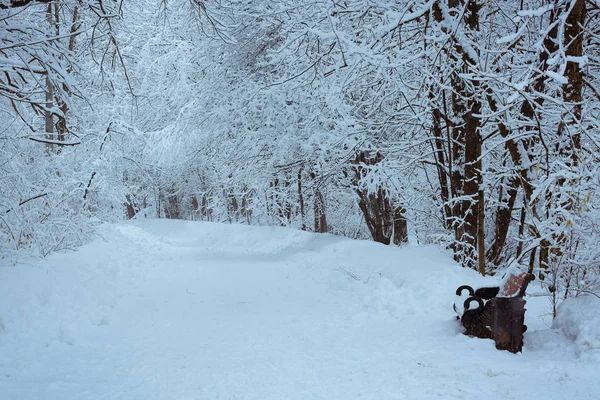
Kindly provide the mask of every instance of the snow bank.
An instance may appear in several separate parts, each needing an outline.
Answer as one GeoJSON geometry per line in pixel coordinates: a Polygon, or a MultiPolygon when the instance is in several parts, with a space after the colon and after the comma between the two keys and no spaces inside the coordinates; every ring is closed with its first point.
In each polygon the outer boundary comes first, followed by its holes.
{"type": "Polygon", "coordinates": [[[567,337],[575,342],[582,351],[593,350],[600,350],[600,298],[590,295],[586,295],[573,298],[568,298],[559,305],[552,327],[562,331],[567,337]]]}
{"type": "Polygon", "coordinates": [[[248,257],[270,257],[287,254],[295,249],[302,248],[315,240],[315,236],[303,231],[278,227],[248,226],[186,221],[165,220],[140,220],[130,224],[117,225],[116,229],[125,239],[134,241],[145,248],[155,250],[159,249],[163,256],[174,255],[178,256],[188,253],[214,255],[231,258],[248,257]]]}

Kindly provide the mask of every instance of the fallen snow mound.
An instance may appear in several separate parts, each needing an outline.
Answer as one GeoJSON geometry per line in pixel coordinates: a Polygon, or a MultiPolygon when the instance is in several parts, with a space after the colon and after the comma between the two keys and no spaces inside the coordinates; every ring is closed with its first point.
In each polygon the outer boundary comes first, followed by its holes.
{"type": "Polygon", "coordinates": [[[560,304],[557,311],[557,316],[553,322],[553,328],[562,330],[566,336],[572,340],[579,346],[581,350],[600,350],[600,298],[590,295],[585,295],[579,297],[569,298],[560,304]]]}

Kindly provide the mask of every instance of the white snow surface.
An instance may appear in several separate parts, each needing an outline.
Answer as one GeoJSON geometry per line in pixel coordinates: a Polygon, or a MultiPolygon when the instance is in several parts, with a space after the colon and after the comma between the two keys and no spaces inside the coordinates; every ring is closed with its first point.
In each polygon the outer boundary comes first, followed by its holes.
{"type": "Polygon", "coordinates": [[[567,299],[559,305],[556,319],[553,322],[553,327],[561,330],[579,346],[581,351],[592,349],[600,351],[600,298],[590,295],[585,295],[579,297],[567,299]]]}
{"type": "Polygon", "coordinates": [[[457,266],[447,253],[434,247],[390,247],[371,242],[307,233],[290,229],[162,220],[147,220],[104,226],[101,239],[70,253],[56,254],[31,265],[0,264],[0,400],[65,400],[320,399],[333,400],[364,399],[600,399],[600,350],[594,346],[583,348],[575,338],[565,335],[562,328],[549,329],[547,298],[528,297],[524,351],[517,355],[496,350],[492,341],[463,336],[452,310],[455,288],[461,284],[488,285],[498,282],[457,266]]]}

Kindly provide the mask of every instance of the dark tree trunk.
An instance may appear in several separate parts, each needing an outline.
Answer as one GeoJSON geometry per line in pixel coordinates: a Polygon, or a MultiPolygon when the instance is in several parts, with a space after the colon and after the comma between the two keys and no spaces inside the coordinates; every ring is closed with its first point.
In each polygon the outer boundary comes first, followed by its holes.
{"type": "Polygon", "coordinates": [[[321,190],[316,188],[314,196],[314,231],[318,233],[327,233],[328,231],[325,206],[325,200],[321,190]]]}
{"type": "Polygon", "coordinates": [[[355,188],[359,201],[359,207],[363,215],[365,222],[374,241],[388,245],[393,241],[396,245],[408,241],[407,232],[407,224],[404,207],[394,204],[385,188],[380,185],[377,188],[376,192],[371,192],[366,188],[362,187],[361,181],[367,174],[369,167],[375,165],[384,158],[380,152],[370,157],[366,152],[362,151],[357,154],[354,161],[352,182],[355,188]]]}
{"type": "Polygon", "coordinates": [[[252,194],[247,191],[247,187],[244,187],[244,193],[242,196],[240,213],[246,220],[246,222],[249,226],[251,223],[252,210],[251,207],[252,202],[251,199],[251,195],[252,194]]]}
{"type": "Polygon", "coordinates": [[[394,230],[393,239],[393,243],[397,245],[408,242],[408,228],[407,221],[405,215],[406,211],[404,207],[395,207],[393,212],[394,214],[394,222],[393,226],[394,230]]]}
{"type": "Polygon", "coordinates": [[[180,200],[177,194],[175,189],[172,188],[167,191],[167,197],[164,211],[166,219],[181,219],[180,200]]]}
{"type": "MultiPolygon", "coordinates": [[[[439,184],[440,184],[440,193],[443,206],[442,210],[443,214],[444,224],[447,229],[451,229],[451,222],[452,212],[449,204],[450,196],[449,197],[448,173],[451,169],[449,165],[446,165],[446,158],[444,154],[444,143],[441,125],[441,110],[436,106],[432,111],[432,117],[433,121],[432,134],[434,138],[434,153],[439,184]]],[[[430,100],[433,99],[433,94],[430,89],[430,100]]]]}
{"type": "Polygon", "coordinates": [[[500,263],[505,244],[512,219],[512,214],[518,192],[518,185],[515,181],[516,178],[512,177],[507,181],[508,191],[508,197],[506,205],[502,205],[503,199],[501,198],[499,202],[501,205],[497,207],[495,222],[495,239],[486,256],[487,260],[496,265],[500,263]]]}
{"type": "MultiPolygon", "coordinates": [[[[472,74],[471,68],[477,68],[477,63],[459,40],[453,40],[452,49],[448,54],[457,67],[451,78],[451,117],[446,113],[447,119],[455,121],[451,128],[450,148],[448,166],[450,177],[450,190],[451,218],[455,241],[453,248],[456,260],[468,267],[485,271],[484,243],[483,232],[484,211],[481,168],[481,154],[482,140],[480,132],[481,124],[481,106],[478,81],[465,77],[472,74]]],[[[479,3],[474,0],[447,0],[447,8],[465,10],[463,22],[471,32],[479,32],[479,3]]],[[[442,25],[442,30],[451,35],[455,34],[443,24],[445,16],[437,2],[432,7],[434,19],[442,25]]],[[[433,123],[435,139],[441,135],[439,124],[440,111],[434,109],[433,123]]],[[[439,145],[436,152],[439,161],[439,145]]]]}
{"type": "Polygon", "coordinates": [[[302,176],[303,168],[300,168],[298,172],[297,179],[297,183],[298,197],[300,210],[301,220],[301,230],[305,231],[306,229],[305,218],[305,207],[302,186],[302,176]]]}
{"type": "Polygon", "coordinates": [[[135,217],[135,216],[139,210],[138,206],[132,198],[132,196],[128,194],[127,196],[126,194],[126,201],[125,205],[126,209],[127,219],[131,219],[135,217]]]}
{"type": "Polygon", "coordinates": [[[208,197],[205,193],[202,196],[202,198],[200,208],[200,213],[203,219],[203,220],[212,221],[212,210],[209,206],[209,202],[208,197]]]}
{"type": "Polygon", "coordinates": [[[192,214],[194,217],[197,213],[199,209],[199,203],[197,198],[198,197],[194,195],[191,199],[191,204],[192,214]]]}

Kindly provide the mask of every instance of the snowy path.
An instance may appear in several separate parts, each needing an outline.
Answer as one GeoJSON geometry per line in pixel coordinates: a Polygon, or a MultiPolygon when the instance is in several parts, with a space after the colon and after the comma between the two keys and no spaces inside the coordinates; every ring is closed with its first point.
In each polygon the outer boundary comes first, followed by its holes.
{"type": "Polygon", "coordinates": [[[478,399],[491,396],[496,399],[600,399],[600,385],[596,377],[598,351],[581,354],[557,332],[545,329],[535,312],[546,304],[528,303],[528,332],[524,354],[516,355],[496,351],[491,341],[470,339],[459,334],[451,313],[452,291],[458,284],[481,279],[453,265],[446,255],[432,248],[388,248],[372,243],[315,235],[284,229],[162,221],[146,221],[106,228],[102,239],[74,253],[56,255],[33,266],[0,267],[0,400],[62,400],[313,399],[478,399]]]}

